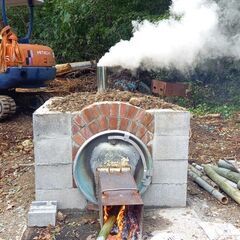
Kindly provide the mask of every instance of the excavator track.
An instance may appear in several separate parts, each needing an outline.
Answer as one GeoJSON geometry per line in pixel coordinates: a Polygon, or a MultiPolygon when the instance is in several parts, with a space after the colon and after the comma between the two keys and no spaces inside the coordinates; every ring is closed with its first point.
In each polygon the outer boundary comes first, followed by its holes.
{"type": "Polygon", "coordinates": [[[10,97],[5,95],[0,95],[0,120],[6,119],[7,118],[13,115],[14,113],[15,115],[16,109],[16,104],[13,98],[10,97]]]}

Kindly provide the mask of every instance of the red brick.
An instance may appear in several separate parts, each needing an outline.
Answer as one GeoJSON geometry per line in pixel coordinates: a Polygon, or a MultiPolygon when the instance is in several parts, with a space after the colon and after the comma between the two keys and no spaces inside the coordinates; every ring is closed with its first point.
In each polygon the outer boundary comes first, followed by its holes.
{"type": "Polygon", "coordinates": [[[99,104],[98,107],[101,114],[105,116],[109,116],[110,114],[110,104],[106,103],[101,103],[103,104],[99,104]]]}
{"type": "Polygon", "coordinates": [[[88,107],[83,110],[82,111],[81,113],[83,118],[86,123],[90,123],[91,122],[100,116],[98,115],[100,114],[98,109],[97,106],[91,106],[89,107],[88,107]]]}
{"type": "Polygon", "coordinates": [[[153,120],[153,116],[149,113],[145,112],[147,111],[142,111],[141,113],[137,114],[136,118],[139,123],[147,127],[151,122],[153,120]]]}
{"type": "Polygon", "coordinates": [[[135,121],[131,121],[129,124],[128,129],[129,132],[133,134],[136,134],[138,127],[135,121]]]}
{"type": "Polygon", "coordinates": [[[76,124],[73,124],[72,129],[72,135],[78,134],[77,133],[81,130],[80,129],[76,124]]]}
{"type": "Polygon", "coordinates": [[[110,115],[109,120],[109,129],[113,130],[117,130],[118,128],[118,118],[116,117],[111,117],[110,115]]]}
{"type": "Polygon", "coordinates": [[[79,133],[75,134],[73,137],[73,141],[80,146],[85,142],[85,140],[84,136],[83,136],[79,133]]]}
{"type": "Polygon", "coordinates": [[[119,130],[122,130],[127,131],[129,123],[130,122],[129,119],[125,118],[121,118],[120,121],[119,130]]]}
{"type": "Polygon", "coordinates": [[[81,115],[77,115],[74,119],[74,121],[78,126],[82,128],[83,127],[87,124],[86,123],[82,117],[81,115]]]}
{"type": "Polygon", "coordinates": [[[143,136],[141,139],[146,146],[153,138],[153,134],[151,132],[147,131],[143,136]]]}
{"type": "Polygon", "coordinates": [[[132,119],[134,119],[138,113],[140,109],[135,107],[131,105],[130,104],[128,110],[127,114],[127,118],[132,119]]]}
{"type": "Polygon", "coordinates": [[[88,127],[83,128],[81,131],[80,130],[82,136],[86,139],[88,139],[93,136],[92,132],[90,131],[88,127]]]}
{"type": "Polygon", "coordinates": [[[145,134],[147,131],[146,127],[142,125],[138,125],[137,132],[136,131],[136,136],[141,139],[145,134]]]}
{"type": "Polygon", "coordinates": [[[128,112],[129,108],[129,104],[123,103],[121,103],[120,106],[120,117],[127,117],[128,112]]]}
{"type": "Polygon", "coordinates": [[[110,106],[110,116],[113,117],[119,117],[119,112],[120,104],[118,103],[111,103],[110,106]]]}
{"type": "Polygon", "coordinates": [[[108,129],[108,119],[104,116],[103,116],[99,118],[98,121],[99,128],[99,132],[104,131],[108,129]]]}
{"type": "Polygon", "coordinates": [[[99,127],[97,123],[97,121],[94,121],[88,125],[89,130],[94,134],[97,134],[99,131],[99,127]]]}
{"type": "Polygon", "coordinates": [[[151,131],[149,132],[154,133],[154,125],[155,123],[153,119],[147,127],[148,131],[151,131]]]}

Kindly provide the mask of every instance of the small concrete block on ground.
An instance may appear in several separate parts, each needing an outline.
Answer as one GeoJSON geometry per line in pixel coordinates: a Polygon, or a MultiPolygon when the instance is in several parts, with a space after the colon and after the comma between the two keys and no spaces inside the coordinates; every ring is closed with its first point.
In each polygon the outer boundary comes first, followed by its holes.
{"type": "Polygon", "coordinates": [[[145,206],[154,207],[185,207],[186,205],[187,191],[187,184],[151,184],[147,190],[143,195],[143,199],[144,203],[145,206]]]}
{"type": "Polygon", "coordinates": [[[57,206],[57,202],[55,201],[33,201],[31,205],[28,214],[28,226],[31,227],[45,227],[49,225],[55,226],[56,224],[57,206]]]}
{"type": "Polygon", "coordinates": [[[51,189],[64,189],[73,187],[73,183],[72,164],[61,164],[57,165],[36,165],[35,168],[35,185],[36,189],[46,189],[44,190],[51,189]]]}
{"type": "Polygon", "coordinates": [[[86,199],[82,193],[76,188],[71,188],[73,189],[52,190],[36,190],[36,200],[40,201],[45,200],[51,201],[52,200],[56,200],[58,203],[58,208],[61,209],[85,209],[87,205],[87,203],[86,199]]]}
{"type": "Polygon", "coordinates": [[[153,143],[153,160],[161,160],[188,159],[189,147],[189,137],[187,136],[154,136],[153,143]]]}

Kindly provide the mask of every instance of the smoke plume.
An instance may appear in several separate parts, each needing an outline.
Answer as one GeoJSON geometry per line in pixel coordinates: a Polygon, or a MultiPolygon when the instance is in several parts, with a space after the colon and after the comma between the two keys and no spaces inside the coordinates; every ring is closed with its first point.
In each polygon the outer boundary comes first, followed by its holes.
{"type": "Polygon", "coordinates": [[[142,22],[133,21],[133,37],[129,40],[122,40],[110,49],[99,61],[98,66],[121,66],[127,69],[134,70],[139,67],[143,69],[152,70],[163,68],[175,68],[183,72],[190,68],[194,68],[197,64],[202,62],[207,59],[212,59],[220,57],[232,57],[236,59],[240,59],[240,0],[173,0],[170,9],[170,16],[168,19],[153,23],[146,20],[142,22]]]}

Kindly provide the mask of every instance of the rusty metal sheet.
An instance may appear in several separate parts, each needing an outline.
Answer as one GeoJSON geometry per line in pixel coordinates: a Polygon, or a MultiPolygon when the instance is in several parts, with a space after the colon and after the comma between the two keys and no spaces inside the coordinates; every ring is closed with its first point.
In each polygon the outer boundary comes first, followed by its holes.
{"type": "Polygon", "coordinates": [[[143,202],[137,188],[137,186],[133,177],[130,172],[124,172],[120,173],[116,172],[110,173],[103,172],[99,172],[99,190],[101,205],[105,206],[128,205],[143,205],[143,202]]]}
{"type": "Polygon", "coordinates": [[[104,172],[99,172],[99,184],[102,192],[114,190],[114,191],[119,190],[123,190],[127,189],[132,190],[137,190],[137,186],[133,177],[130,172],[114,172],[110,173],[104,172]]]}
{"type": "Polygon", "coordinates": [[[158,80],[153,80],[152,83],[152,91],[154,94],[158,94],[162,96],[167,96],[171,97],[172,96],[176,96],[187,97],[188,95],[188,93],[189,85],[185,83],[170,83],[158,80]]]}
{"type": "Polygon", "coordinates": [[[106,206],[131,205],[143,205],[143,202],[140,195],[137,191],[129,190],[126,190],[122,191],[112,191],[103,193],[101,198],[102,206],[106,206]]]}

